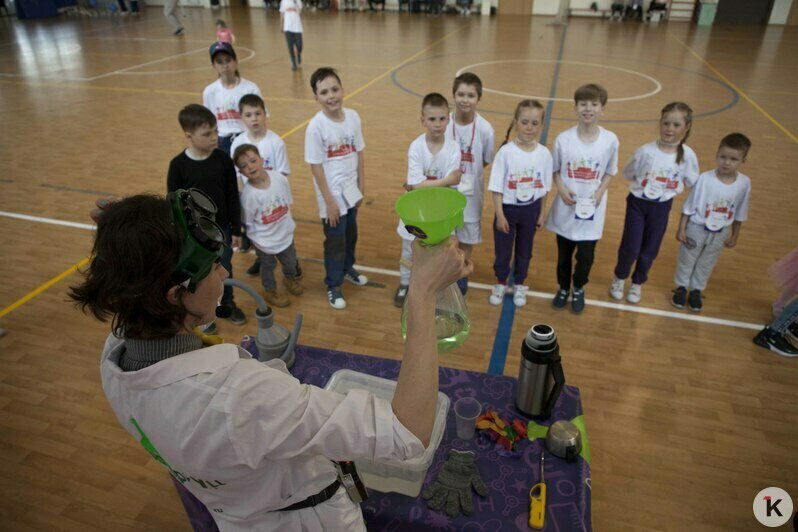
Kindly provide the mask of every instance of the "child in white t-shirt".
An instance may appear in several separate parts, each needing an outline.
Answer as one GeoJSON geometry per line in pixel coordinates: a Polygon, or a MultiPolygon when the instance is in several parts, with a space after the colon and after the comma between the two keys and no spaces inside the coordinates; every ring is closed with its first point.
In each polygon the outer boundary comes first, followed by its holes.
{"type": "MultiPolygon", "coordinates": [[[[412,142],[408,151],[408,169],[407,178],[404,188],[409,191],[427,187],[438,187],[457,186],[460,182],[461,171],[460,150],[456,142],[445,135],[449,120],[449,106],[445,97],[438,93],[430,93],[423,98],[421,109],[421,122],[427,131],[412,142]]],[[[403,306],[410,282],[412,255],[412,241],[416,238],[408,232],[401,219],[396,230],[402,239],[402,249],[400,263],[400,282],[393,300],[395,306],[399,307],[403,306]]]]}
{"type": "Polygon", "coordinates": [[[598,122],[603,113],[608,98],[607,91],[599,85],[589,84],[577,88],[574,97],[578,124],[557,135],[552,152],[553,158],[553,179],[558,192],[554,199],[546,221],[546,228],[556,233],[558,252],[557,275],[559,289],[552,302],[555,309],[561,310],[566,307],[571,287],[573,271],[573,293],[571,303],[573,313],[582,313],[585,305],[585,288],[594,259],[595,247],[603,232],[607,205],[607,190],[612,178],[618,172],[618,159],[619,141],[615,134],[599,126],[598,122]],[[575,251],[576,255],[575,269],[572,263],[575,251]]]}
{"type": "Polygon", "coordinates": [[[283,282],[288,292],[294,295],[302,295],[303,289],[298,280],[299,274],[294,239],[295,223],[291,215],[290,208],[292,197],[288,180],[279,172],[265,170],[257,148],[251,144],[245,144],[238,147],[232,156],[237,167],[249,179],[244,185],[240,197],[243,222],[246,226],[249,238],[256,249],[261,264],[260,273],[267,303],[276,307],[287,307],[291,302],[285,294],[278,292],[274,275],[274,270],[278,261],[282,265],[283,282]]]}
{"type": "MultiPolygon", "coordinates": [[[[459,145],[461,153],[461,180],[458,188],[467,198],[464,214],[464,225],[455,229],[460,248],[464,251],[466,259],[470,259],[473,245],[481,243],[481,221],[484,202],[484,167],[492,162],[494,155],[495,132],[489,122],[476,112],[477,107],[482,95],[482,83],[479,77],[468,71],[456,77],[453,83],[454,112],[450,116],[450,124],[446,129],[446,137],[452,139],[459,145]]],[[[458,286],[463,294],[467,293],[468,279],[464,278],[458,281],[458,286]]]]}
{"type": "MultiPolygon", "coordinates": [[[[230,152],[234,153],[237,147],[244,144],[251,144],[256,146],[263,161],[264,167],[267,171],[277,171],[287,177],[290,173],[290,167],[284,142],[280,136],[268,129],[267,124],[268,111],[262,98],[255,94],[247,94],[239,102],[239,112],[247,130],[236,137],[233,141],[230,152]]],[[[246,270],[247,275],[253,277],[258,275],[260,270],[260,260],[256,259],[252,265],[246,270]]],[[[239,190],[242,190],[247,178],[237,168],[237,175],[239,182],[239,190]]],[[[245,235],[242,251],[248,249],[248,240],[245,235]]]]}
{"type": "Polygon", "coordinates": [[[239,102],[244,95],[251,94],[261,95],[260,90],[255,83],[241,77],[238,68],[237,56],[233,47],[230,43],[219,41],[211,45],[210,52],[212,64],[219,76],[217,80],[207,86],[203,92],[203,105],[214,113],[218,126],[218,148],[231,156],[231,146],[234,138],[246,129],[241,119],[239,109],[239,102]]]}
{"type": "Polygon", "coordinates": [[[751,141],[742,133],[731,133],[721,140],[716,156],[716,169],[700,175],[684,204],[676,237],[681,243],[675,277],[676,287],[673,291],[672,305],[677,308],[684,308],[685,302],[691,311],[700,312],[703,306],[701,293],[705,288],[724,246],[730,248],[736,246],[742,223],[747,217],[751,186],[749,177],[737,171],[744,162],[751,147],[751,141]]]}
{"type": "Polygon", "coordinates": [[[647,280],[649,271],[659,251],[667,226],[673,198],[684,190],[685,185],[692,187],[699,176],[698,160],[693,150],[685,144],[691,130],[692,120],[692,109],[684,102],[671,102],[662,109],[660,123],[660,139],[646,144],[637,149],[622,171],[624,178],[630,182],[622,240],[618,252],[618,258],[614,272],[615,276],[609,291],[612,298],[618,300],[623,299],[625,280],[632,272],[632,283],[626,297],[628,302],[635,304],[641,300],[642,286],[647,280]]]}
{"type": "Polygon", "coordinates": [[[365,181],[363,152],[365,146],[358,112],[343,107],[344,90],[337,72],[328,66],[316,70],[311,77],[310,82],[316,100],[322,108],[310,121],[305,134],[305,161],[310,165],[316,191],[317,202],[325,236],[324,248],[325,280],[329,305],[335,309],[344,309],[347,305],[340,288],[344,280],[360,286],[367,285],[367,278],[354,269],[357,233],[357,212],[365,191],[365,181]]]}
{"type": "Polygon", "coordinates": [[[301,63],[301,56],[303,48],[302,33],[303,35],[303,27],[300,15],[303,6],[301,0],[281,0],[279,9],[281,20],[281,27],[286,39],[292,66],[292,70],[296,70],[301,63]]]}
{"type": "Polygon", "coordinates": [[[552,188],[552,156],[548,149],[537,141],[544,121],[545,109],[538,100],[522,100],[516,108],[513,121],[507,131],[505,141],[497,152],[491,171],[488,188],[491,192],[495,210],[494,227],[494,239],[495,251],[494,272],[498,281],[489,298],[490,305],[500,305],[506,293],[511,258],[514,253],[515,259],[512,271],[514,276],[513,301],[518,308],[526,305],[526,294],[529,288],[524,284],[528,271],[536,230],[543,226],[543,206],[547,192],[552,188]],[[509,141],[513,127],[517,131],[515,139],[509,141]]]}

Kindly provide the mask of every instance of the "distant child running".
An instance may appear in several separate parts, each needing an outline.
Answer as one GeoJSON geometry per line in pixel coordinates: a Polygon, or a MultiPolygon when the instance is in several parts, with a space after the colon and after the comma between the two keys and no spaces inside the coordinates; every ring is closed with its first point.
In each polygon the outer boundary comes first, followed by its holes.
{"type": "Polygon", "coordinates": [[[297,70],[298,66],[302,64],[303,39],[302,41],[303,27],[300,15],[303,6],[301,0],[281,0],[279,8],[281,20],[281,26],[284,33],[287,44],[292,65],[292,70],[297,70]]]}
{"type": "Polygon", "coordinates": [[[660,139],[644,145],[637,149],[622,171],[624,178],[630,182],[623,235],[619,250],[614,279],[610,288],[610,296],[617,300],[623,299],[625,280],[634,269],[631,286],[626,297],[627,301],[636,304],[641,300],[642,286],[647,280],[649,271],[657,255],[668,224],[668,219],[674,197],[684,190],[685,185],[693,187],[699,175],[698,160],[693,150],[685,144],[691,130],[692,120],[692,110],[687,104],[680,102],[671,102],[662,109],[660,123],[660,139]]]}
{"type": "Polygon", "coordinates": [[[494,271],[498,282],[493,288],[489,301],[491,305],[501,305],[507,289],[511,257],[516,254],[512,271],[514,280],[513,301],[518,308],[526,305],[526,294],[529,288],[524,283],[527,276],[536,231],[543,225],[543,206],[547,192],[551,189],[553,161],[550,151],[537,141],[544,121],[545,109],[538,100],[522,100],[516,108],[513,121],[508,129],[504,142],[498,151],[492,167],[488,188],[492,195],[495,210],[494,227],[495,260],[494,271]],[[514,140],[510,141],[510,134],[515,127],[517,132],[514,140]]]}
{"type": "Polygon", "coordinates": [[[235,37],[232,31],[227,26],[223,19],[216,19],[216,41],[224,42],[233,45],[235,42],[235,37]]]}

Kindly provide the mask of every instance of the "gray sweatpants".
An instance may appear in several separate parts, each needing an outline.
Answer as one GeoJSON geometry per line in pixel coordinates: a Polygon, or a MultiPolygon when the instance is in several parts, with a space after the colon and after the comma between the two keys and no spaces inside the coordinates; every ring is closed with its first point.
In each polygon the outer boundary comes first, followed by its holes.
{"type": "Polygon", "coordinates": [[[408,240],[402,239],[402,247],[400,265],[400,285],[409,286],[411,274],[411,268],[404,263],[412,264],[412,241],[408,240]]]}
{"type": "Polygon", "coordinates": [[[693,249],[689,249],[683,244],[681,245],[674,279],[676,286],[682,286],[686,288],[704,291],[710,276],[716,264],[725,242],[731,234],[731,225],[718,232],[710,232],[700,225],[689,221],[686,228],[686,236],[697,244],[693,249]]]}
{"type": "Polygon", "coordinates": [[[164,7],[164,15],[170,23],[176,31],[182,27],[178,18],[176,14],[177,10],[178,0],[166,0],[164,7]]]}
{"type": "Polygon", "coordinates": [[[277,262],[281,263],[283,276],[290,279],[297,276],[297,259],[295,246],[293,241],[289,247],[277,254],[268,254],[256,248],[256,253],[261,265],[260,270],[261,279],[264,290],[276,290],[276,282],[274,272],[277,262]]]}

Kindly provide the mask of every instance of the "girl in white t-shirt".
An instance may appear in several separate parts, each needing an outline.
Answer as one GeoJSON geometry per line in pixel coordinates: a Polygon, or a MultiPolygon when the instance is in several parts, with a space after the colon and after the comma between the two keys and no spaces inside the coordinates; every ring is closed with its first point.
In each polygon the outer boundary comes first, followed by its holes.
{"type": "Polygon", "coordinates": [[[280,13],[282,30],[285,36],[292,65],[292,70],[297,70],[298,65],[301,65],[301,57],[303,46],[302,36],[303,28],[300,15],[302,8],[302,0],[281,0],[279,9],[280,13]]]}
{"type": "Polygon", "coordinates": [[[660,123],[660,140],[643,145],[637,149],[622,171],[624,178],[630,182],[623,236],[618,253],[618,259],[615,269],[615,277],[610,288],[610,296],[618,301],[623,298],[625,280],[635,266],[632,276],[632,284],[626,296],[627,301],[636,304],[641,300],[642,284],[646,282],[648,273],[657,255],[666,230],[673,198],[684,190],[685,185],[692,187],[698,178],[699,170],[697,158],[693,150],[685,144],[691,130],[692,120],[692,110],[687,104],[680,102],[671,102],[662,109],[660,123]]]}
{"type": "Polygon", "coordinates": [[[207,86],[203,92],[203,105],[211,111],[217,119],[218,131],[218,148],[229,155],[232,142],[237,135],[245,131],[245,126],[241,119],[239,109],[239,102],[242,97],[248,94],[255,94],[262,97],[261,92],[256,84],[241,77],[238,68],[237,56],[233,47],[230,43],[219,41],[211,45],[210,54],[213,67],[219,76],[217,80],[207,86]]]}
{"type": "Polygon", "coordinates": [[[552,156],[548,149],[537,142],[546,112],[538,100],[522,100],[516,108],[513,120],[507,132],[505,141],[496,154],[491,171],[488,188],[491,193],[496,214],[493,223],[495,252],[494,271],[498,281],[489,298],[490,305],[500,305],[504,297],[510,272],[510,259],[515,251],[513,301],[517,307],[525,306],[527,287],[524,283],[528,270],[536,230],[543,226],[543,201],[552,184],[552,156]],[[513,127],[517,132],[513,142],[509,141],[513,127]]]}

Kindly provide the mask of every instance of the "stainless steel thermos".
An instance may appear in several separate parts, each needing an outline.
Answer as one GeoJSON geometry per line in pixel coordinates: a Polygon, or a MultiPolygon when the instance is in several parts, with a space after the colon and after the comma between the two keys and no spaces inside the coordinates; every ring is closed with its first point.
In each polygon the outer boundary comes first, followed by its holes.
{"type": "Polygon", "coordinates": [[[522,344],[522,353],[518,381],[518,388],[516,398],[516,407],[520,412],[528,417],[544,419],[548,418],[563,388],[565,381],[556,334],[551,326],[544,324],[535,324],[528,332],[522,344]]]}

